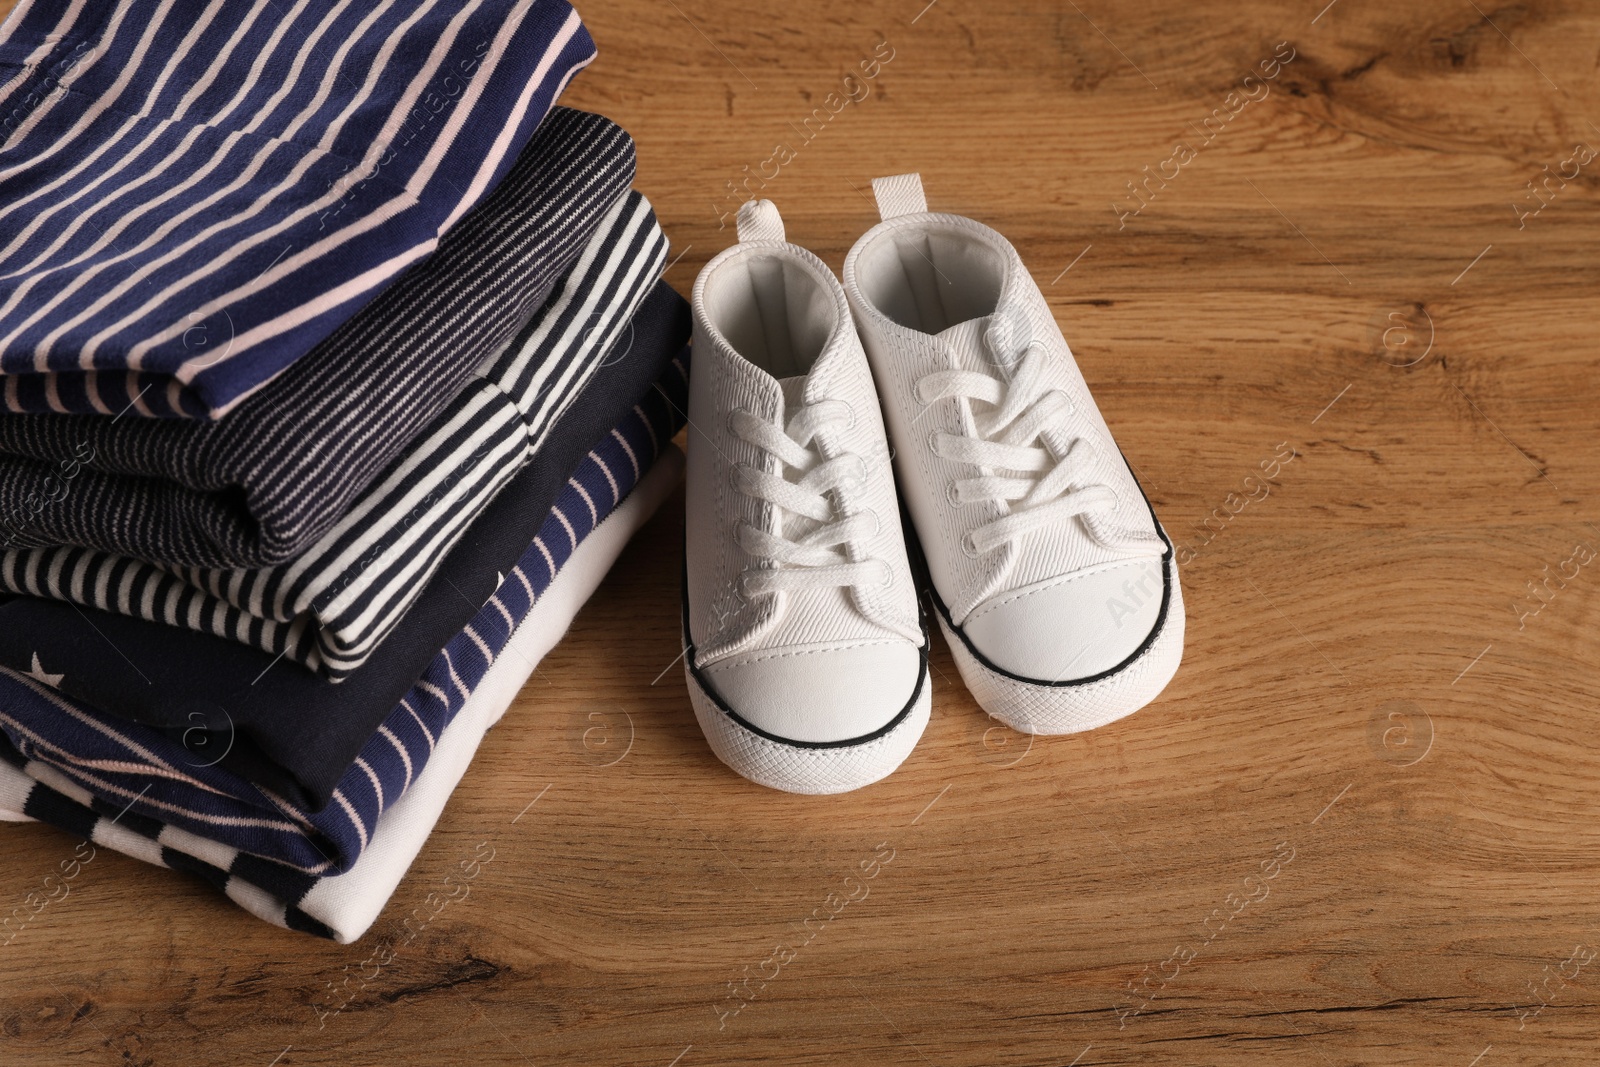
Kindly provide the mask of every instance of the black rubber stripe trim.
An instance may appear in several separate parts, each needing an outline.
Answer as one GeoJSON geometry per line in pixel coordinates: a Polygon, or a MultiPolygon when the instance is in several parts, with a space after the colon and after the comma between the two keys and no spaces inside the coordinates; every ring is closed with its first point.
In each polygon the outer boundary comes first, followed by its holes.
{"type": "MultiPolygon", "coordinates": [[[[1157,619],[1149,634],[1131,654],[1115,666],[1092,676],[1064,681],[1044,681],[1016,674],[998,666],[972,645],[963,629],[953,623],[948,609],[941,599],[928,573],[926,587],[930,597],[949,631],[955,633],[972,656],[988,670],[1010,680],[1044,688],[1068,688],[1097,682],[1123,671],[1143,655],[1161,634],[1166,623],[1171,601],[1173,576],[1175,572],[1175,554],[1173,546],[1131,467],[1123,456],[1131,478],[1140,491],[1158,535],[1166,547],[1161,558],[1163,563],[1163,598],[1157,619]]],[[[926,561],[918,541],[915,551],[926,573],[926,561]]],[[[908,522],[905,529],[909,532],[908,543],[917,540],[913,527],[908,522]]]]}
{"type": "Polygon", "coordinates": [[[913,710],[928,681],[930,645],[926,617],[919,600],[919,624],[924,638],[919,648],[919,673],[917,683],[908,702],[893,719],[878,729],[856,738],[829,742],[805,742],[779,736],[764,730],[749,722],[732,709],[703,675],[695,661],[695,648],[690,638],[690,615],[686,555],[683,574],[682,617],[682,635],[686,650],[684,658],[693,681],[706,696],[725,714],[738,725],[764,739],[797,749],[833,749],[857,746],[879,739],[903,723],[913,710]]]}

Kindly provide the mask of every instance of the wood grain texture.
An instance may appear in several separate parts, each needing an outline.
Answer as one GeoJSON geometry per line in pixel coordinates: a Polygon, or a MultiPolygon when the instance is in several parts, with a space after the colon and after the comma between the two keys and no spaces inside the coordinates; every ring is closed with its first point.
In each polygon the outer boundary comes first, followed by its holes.
{"type": "MultiPolygon", "coordinates": [[[[484,747],[396,898],[364,943],[340,948],[260,925],[200,886],[103,851],[71,892],[0,953],[0,1060],[8,1064],[930,1064],[1593,1064],[1600,1041],[1600,941],[1599,560],[1536,601],[1526,588],[1585,545],[1600,551],[1600,359],[1595,342],[1600,159],[1536,204],[1526,190],[1583,144],[1600,147],[1600,9],[1581,0],[1396,0],[984,4],[965,0],[760,5],[741,0],[583,5],[602,55],[565,101],[611,115],[639,141],[639,179],[675,245],[668,278],[681,292],[730,238],[728,183],[793,149],[766,189],[796,239],[834,266],[873,220],[871,177],[919,169],[934,207],[976,216],[1011,237],[1050,299],[1110,425],[1187,559],[1188,647],[1180,674],[1158,701],[1131,719],[1083,736],[1029,741],[992,724],[969,699],[937,637],[935,714],[919,750],[889,781],[839,799],[794,798],[747,785],[708,754],[675,667],[682,494],[643,532],[484,747]],[[497,851],[472,890],[375,976],[362,961],[482,841],[497,851]],[[1172,158],[1180,141],[1195,153],[1134,217],[1128,186],[1172,158]],[[1236,115],[1227,99],[1283,42],[1295,55],[1236,115]],[[1283,446],[1295,453],[1265,488],[1244,481],[1283,446]],[[883,41],[893,57],[868,79],[858,73],[883,41]],[[829,115],[829,92],[867,94],[829,115]]],[[[0,902],[30,893],[74,843],[40,826],[0,833],[0,902]]]]}

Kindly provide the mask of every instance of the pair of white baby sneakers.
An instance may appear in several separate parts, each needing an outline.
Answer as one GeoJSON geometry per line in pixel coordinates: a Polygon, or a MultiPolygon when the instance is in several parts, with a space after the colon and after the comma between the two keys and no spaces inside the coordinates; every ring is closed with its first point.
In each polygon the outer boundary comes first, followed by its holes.
{"type": "Polygon", "coordinates": [[[925,590],[963,680],[986,712],[1023,733],[1060,734],[1091,729],[1135,712],[1165,688],[1181,659],[1185,619],[1173,549],[1108,430],[1042,295],[1009,241],[971,218],[927,212],[919,175],[874,181],[882,222],[861,238],[846,258],[843,287],[819,258],[787,240],[772,202],[747,202],[738,214],[738,243],[708,263],[693,287],[695,369],[690,392],[683,639],[688,687],[697,718],[716,756],[752,782],[796,793],[841,793],[882,779],[907,759],[929,720],[931,704],[928,631],[919,593],[925,590]]]}

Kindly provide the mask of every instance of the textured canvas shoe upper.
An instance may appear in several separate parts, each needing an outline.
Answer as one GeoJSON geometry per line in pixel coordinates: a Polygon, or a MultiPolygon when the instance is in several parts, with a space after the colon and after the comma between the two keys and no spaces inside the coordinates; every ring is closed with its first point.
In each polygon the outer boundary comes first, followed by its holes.
{"type": "Polygon", "coordinates": [[[1167,544],[1131,471],[1112,438],[1047,304],[1012,245],[995,230],[965,217],[927,212],[918,175],[906,175],[874,182],[884,221],[859,240],[845,262],[844,285],[883,400],[903,494],[946,619],[991,666],[1023,680],[1054,683],[1111,672],[1137,654],[1164,619],[1167,544]]]}
{"type": "Polygon", "coordinates": [[[815,255],[785,242],[781,220],[769,201],[747,204],[739,217],[740,243],[717,256],[700,275],[693,290],[695,371],[690,388],[686,534],[686,621],[692,681],[714,692],[723,707],[769,738],[816,745],[867,737],[900,717],[923,687],[925,646],[904,542],[883,424],[870,372],[838,281],[815,255]]]}

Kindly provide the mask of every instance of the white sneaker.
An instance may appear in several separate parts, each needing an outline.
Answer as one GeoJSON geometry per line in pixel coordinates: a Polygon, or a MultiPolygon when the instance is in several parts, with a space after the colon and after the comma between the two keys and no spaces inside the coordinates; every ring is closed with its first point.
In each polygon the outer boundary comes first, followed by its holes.
{"type": "Polygon", "coordinates": [[[694,338],[689,417],[684,634],[687,681],[696,716],[715,754],[738,773],[763,785],[798,793],[840,793],[884,778],[908,756],[928,721],[931,705],[927,637],[906,552],[880,407],[845,297],[834,274],[814,255],[785,241],[781,219],[770,201],[746,203],[737,217],[740,243],[714,258],[698,276],[693,292],[694,338]]]}
{"type": "Polygon", "coordinates": [[[859,240],[845,260],[844,285],[885,406],[902,492],[930,579],[939,619],[964,680],[983,709],[1021,732],[1051,734],[1088,730],[1132,713],[1154,698],[1174,675],[1181,657],[1185,619],[1173,549],[1106,426],[1047,304],[1009,241],[971,218],[928,212],[918,174],[874,181],[882,222],[859,240]]]}

